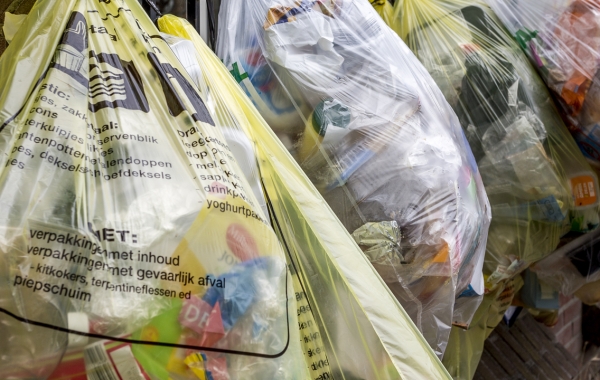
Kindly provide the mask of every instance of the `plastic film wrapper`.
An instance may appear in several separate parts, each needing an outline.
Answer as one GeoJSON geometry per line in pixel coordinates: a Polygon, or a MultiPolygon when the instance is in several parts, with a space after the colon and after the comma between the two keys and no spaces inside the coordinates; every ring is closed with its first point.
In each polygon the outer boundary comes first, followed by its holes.
{"type": "Polygon", "coordinates": [[[232,1],[222,2],[217,53],[272,128],[285,144],[409,314],[437,354],[442,356],[452,322],[468,324],[483,292],[483,284],[480,271],[489,220],[489,208],[476,166],[455,115],[427,73],[402,42],[383,22],[367,1],[287,1],[253,0],[242,4],[232,1]],[[270,119],[275,112],[283,116],[274,121],[270,119]]]}
{"type": "MultiPolygon", "coordinates": [[[[600,103],[598,77],[600,57],[600,7],[596,1],[518,1],[509,3],[502,1],[491,0],[487,2],[495,11],[547,85],[569,130],[585,156],[597,172],[600,165],[600,117],[597,110],[600,103]]],[[[587,303],[595,303],[599,301],[597,280],[600,280],[595,249],[597,236],[580,238],[581,245],[571,244],[537,265],[533,269],[543,281],[566,294],[575,294],[587,303]]]]}
{"type": "Polygon", "coordinates": [[[394,5],[394,20],[390,25],[404,40],[431,74],[458,116],[475,157],[491,204],[492,218],[486,250],[484,269],[487,295],[476,315],[478,320],[465,332],[453,329],[450,352],[443,360],[451,374],[460,378],[471,378],[483,348],[483,342],[493,327],[501,320],[490,308],[497,293],[508,287],[507,283],[526,268],[551,254],[557,247],[562,236],[571,231],[585,234],[598,226],[597,177],[578,149],[549,99],[549,94],[524,55],[487,6],[483,3],[403,0],[394,5]],[[464,360],[472,360],[470,365],[465,365],[464,360]]]}

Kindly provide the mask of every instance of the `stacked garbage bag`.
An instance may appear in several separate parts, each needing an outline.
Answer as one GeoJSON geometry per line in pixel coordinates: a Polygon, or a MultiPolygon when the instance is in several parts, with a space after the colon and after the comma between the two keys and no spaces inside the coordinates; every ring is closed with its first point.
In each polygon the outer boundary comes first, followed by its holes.
{"type": "Polygon", "coordinates": [[[585,155],[596,169],[600,168],[600,139],[599,130],[600,116],[597,109],[600,103],[598,77],[600,57],[600,7],[596,1],[578,0],[546,0],[538,1],[522,0],[509,2],[502,0],[488,0],[489,4],[526,54],[545,82],[556,100],[564,120],[585,155]]]}
{"type": "MultiPolygon", "coordinates": [[[[600,104],[599,64],[600,60],[600,8],[596,1],[517,1],[508,3],[500,0],[489,0],[489,5],[493,8],[550,89],[563,118],[571,133],[583,153],[596,171],[600,168],[600,116],[597,111],[600,104]]],[[[594,236],[571,244],[532,268],[542,280],[568,295],[575,294],[588,304],[600,301],[598,282],[600,278],[600,273],[598,269],[597,244],[598,237],[594,236]]]]}
{"type": "Polygon", "coordinates": [[[483,293],[481,268],[489,223],[489,207],[477,168],[457,118],[429,75],[401,40],[387,27],[367,1],[291,1],[253,0],[244,2],[224,1],[221,5],[217,53],[268,122],[324,197],[328,205],[337,215],[438,355],[443,355],[452,322],[468,325],[483,293]]]}
{"type": "Polygon", "coordinates": [[[598,227],[598,178],[579,150],[550,100],[548,91],[516,43],[504,29],[488,6],[481,2],[455,0],[451,1],[404,0],[395,2],[393,21],[389,24],[403,39],[432,76],[457,114],[475,158],[491,205],[492,218],[486,250],[484,272],[487,296],[476,316],[469,332],[453,332],[452,353],[443,359],[453,376],[471,378],[483,346],[483,340],[498,323],[520,285],[520,279],[515,284],[512,279],[528,267],[551,254],[557,247],[562,237],[569,232],[586,233],[598,227]],[[475,356],[475,366],[464,364],[471,362],[475,356]]]}
{"type": "Polygon", "coordinates": [[[174,53],[189,51],[191,43],[162,36],[136,1],[39,0],[0,61],[0,215],[0,379],[302,379],[321,378],[372,379],[447,378],[447,372],[346,230],[269,129],[221,63],[203,47],[179,60],[174,53]]]}

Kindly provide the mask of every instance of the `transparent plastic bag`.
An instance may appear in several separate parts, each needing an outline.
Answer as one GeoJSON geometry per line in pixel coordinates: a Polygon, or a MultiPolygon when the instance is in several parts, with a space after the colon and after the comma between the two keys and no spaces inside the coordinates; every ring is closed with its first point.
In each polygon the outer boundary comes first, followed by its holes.
{"type": "MultiPolygon", "coordinates": [[[[287,153],[282,152],[283,147],[220,60],[214,55],[187,21],[173,16],[164,16],[157,21],[161,30],[192,41],[195,49],[177,54],[184,61],[197,60],[196,70],[205,74],[198,84],[209,100],[209,108],[214,108],[217,120],[230,128],[238,129],[255,142],[262,176],[274,225],[286,242],[295,285],[303,347],[312,378],[343,378],[386,379],[439,378],[447,375],[429,347],[403,310],[356,245],[352,243],[344,227],[323,204],[321,196],[304,178],[300,168],[287,153]],[[316,328],[320,331],[321,348],[311,337],[310,332],[316,328]],[[327,365],[321,368],[319,357],[327,357],[327,365]]],[[[185,43],[168,35],[162,35],[174,46],[185,43]]]]}
{"type": "Polygon", "coordinates": [[[574,295],[581,299],[585,304],[593,305],[600,302],[600,289],[598,286],[600,282],[600,258],[598,246],[600,234],[595,231],[585,236],[584,238],[575,240],[566,244],[558,249],[548,257],[534,264],[531,268],[542,282],[568,296],[574,295]]]}
{"type": "Polygon", "coordinates": [[[395,20],[391,25],[402,37],[431,74],[456,112],[476,159],[491,204],[492,220],[488,237],[484,273],[488,276],[486,286],[489,290],[555,251],[561,237],[568,231],[587,232],[598,226],[598,180],[571,138],[552,104],[548,103],[548,93],[525,57],[485,4],[462,1],[423,1],[403,0],[395,3],[395,20]]]}
{"type": "Polygon", "coordinates": [[[221,6],[217,52],[228,68],[315,185],[400,302],[438,355],[443,354],[451,324],[455,321],[467,325],[484,290],[480,271],[489,220],[489,209],[477,169],[456,117],[426,72],[398,37],[387,27],[367,2],[353,1],[291,1],[253,0],[244,2],[224,1],[221,6]],[[270,115],[279,109],[274,106],[265,111],[262,101],[270,97],[293,106],[294,122],[287,118],[271,124],[270,115]],[[453,305],[458,298],[460,306],[455,314],[453,305]]]}
{"type": "Polygon", "coordinates": [[[600,100],[600,89],[597,78],[600,59],[600,6],[596,1],[578,0],[544,0],[540,1],[520,0],[516,1],[486,0],[529,58],[551,91],[564,120],[583,153],[597,171],[600,167],[600,116],[597,111],[600,100]]]}
{"type": "Polygon", "coordinates": [[[484,341],[502,317],[494,311],[494,297],[508,287],[518,273],[552,253],[557,247],[562,236],[569,231],[588,232],[598,226],[598,180],[573,141],[552,104],[548,102],[549,94],[524,55],[487,6],[480,2],[403,0],[395,2],[393,22],[389,24],[403,39],[430,73],[457,114],[475,157],[491,204],[492,218],[486,250],[484,270],[487,293],[471,324],[466,330],[453,327],[444,364],[454,378],[471,379],[483,350],[484,341]]]}
{"type": "MultiPolygon", "coordinates": [[[[597,133],[600,120],[597,109],[600,103],[598,83],[597,79],[600,59],[600,9],[596,1],[562,1],[544,0],[539,2],[527,1],[513,1],[509,3],[499,0],[489,0],[489,4],[526,54],[552,93],[564,121],[581,150],[596,171],[600,168],[600,138],[597,133]]],[[[569,244],[532,268],[544,282],[550,284],[556,289],[570,295],[576,292],[589,303],[595,303],[600,300],[592,284],[600,278],[594,269],[595,254],[590,250],[594,245],[595,237],[586,237],[579,247],[575,244],[569,244]],[[567,253],[566,248],[575,251],[567,253]]],[[[579,189],[585,191],[584,184],[578,184],[579,189]]]]}

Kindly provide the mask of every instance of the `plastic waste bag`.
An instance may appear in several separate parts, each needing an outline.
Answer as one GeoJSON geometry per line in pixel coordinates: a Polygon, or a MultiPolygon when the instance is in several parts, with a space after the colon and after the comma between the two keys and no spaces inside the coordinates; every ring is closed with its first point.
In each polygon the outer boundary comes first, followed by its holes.
{"type": "Polygon", "coordinates": [[[443,362],[453,379],[468,380],[473,379],[484,349],[485,341],[500,322],[511,304],[513,299],[523,285],[523,281],[519,275],[499,284],[493,291],[486,294],[480,306],[477,310],[468,329],[452,328],[450,339],[443,362]]]}
{"type": "Polygon", "coordinates": [[[205,91],[210,110],[214,108],[217,120],[230,128],[238,129],[251,140],[257,142],[258,158],[274,225],[289,246],[289,259],[294,276],[302,342],[312,377],[326,379],[329,374],[334,378],[394,379],[399,378],[438,378],[447,376],[429,347],[398,303],[336,218],[332,216],[331,210],[323,205],[321,197],[306,180],[300,169],[290,156],[282,151],[283,147],[222,63],[210,50],[187,20],[165,15],[157,21],[161,30],[192,41],[196,49],[182,49],[191,41],[175,39],[171,36],[163,35],[171,45],[176,47],[178,57],[185,62],[196,60],[197,64],[193,71],[205,73],[197,87],[205,91]],[[311,331],[318,326],[320,331],[321,347],[311,337],[311,331]],[[327,364],[321,367],[319,357],[326,357],[327,364]],[[409,340],[397,339],[399,333],[409,340]]]}
{"type": "MultiPolygon", "coordinates": [[[[394,20],[390,25],[407,43],[432,76],[456,112],[474,154],[491,204],[492,218],[487,244],[484,269],[486,292],[493,294],[507,287],[507,282],[530,265],[550,255],[557,247],[562,236],[569,231],[586,232],[598,226],[598,180],[573,141],[552,104],[548,103],[549,94],[512,38],[506,33],[489,8],[481,2],[453,1],[423,1],[403,0],[395,3],[394,20]]],[[[491,296],[487,295],[468,329],[453,328],[444,362],[451,375],[463,379],[471,379],[481,355],[485,338],[501,319],[491,309],[491,296]]]]}
{"type": "Polygon", "coordinates": [[[4,23],[2,27],[2,31],[5,39],[9,44],[11,42],[18,30],[24,21],[27,15],[18,15],[7,12],[5,12],[5,16],[4,23]]]}
{"type": "Polygon", "coordinates": [[[393,7],[389,0],[369,0],[370,2],[377,12],[386,23],[386,24],[390,24],[392,21],[394,16],[393,7]]]}
{"type": "Polygon", "coordinates": [[[221,6],[217,52],[228,68],[319,190],[438,355],[443,354],[451,324],[456,320],[467,325],[484,291],[480,270],[489,221],[489,209],[477,169],[456,118],[429,76],[398,37],[387,27],[368,3],[359,1],[291,1],[254,0],[243,2],[225,1],[221,6]]]}
{"type": "MultiPolygon", "coordinates": [[[[305,250],[329,259],[333,252],[344,258],[328,268],[342,289],[350,283],[335,268],[354,265],[363,258],[347,234],[325,241],[314,229],[345,231],[328,209],[317,214],[320,224],[309,224],[314,205],[322,202],[299,171],[288,170],[286,180],[295,184],[295,191],[307,193],[301,205],[288,195],[286,186],[271,186],[271,197],[290,205],[276,215],[288,224],[285,237],[271,227],[271,216],[265,212],[268,197],[260,190],[260,177],[282,184],[274,170],[261,177],[249,138],[223,127],[217,115],[137,2],[77,0],[58,2],[46,0],[37,3],[0,62],[0,153],[0,208],[10,211],[0,215],[0,377],[4,379],[217,379],[312,378],[300,339],[315,341],[315,366],[319,366],[322,378],[330,378],[315,321],[301,311],[312,310],[296,289],[297,275],[287,269],[288,250],[305,250]]],[[[370,288],[360,293],[361,304],[351,291],[340,292],[354,319],[348,343],[362,342],[349,355],[374,340],[363,362],[370,361],[370,367],[356,373],[359,378],[395,379],[400,367],[411,379],[417,373],[433,378],[443,378],[446,372],[406,317],[383,324],[388,315],[404,315],[392,296],[377,291],[384,287],[371,267],[361,273],[370,288]],[[404,336],[418,353],[412,359],[381,331],[393,336],[404,336]],[[360,312],[365,307],[385,315],[373,324],[360,312]],[[381,375],[370,376],[375,367],[381,375]]],[[[277,144],[269,153],[271,166],[291,160],[277,144]]],[[[323,278],[313,274],[310,280],[319,285],[323,278]]]]}
{"type": "Polygon", "coordinates": [[[597,289],[597,284],[600,280],[600,270],[599,239],[600,233],[595,231],[583,237],[568,243],[556,250],[553,254],[542,260],[534,264],[531,268],[543,283],[555,289],[568,296],[575,295],[585,303],[591,305],[600,302],[600,293],[597,289]]]}
{"type": "Polygon", "coordinates": [[[456,112],[475,156],[492,208],[492,217],[485,261],[486,286],[490,291],[502,281],[513,276],[555,250],[562,235],[569,231],[586,232],[598,226],[598,180],[569,135],[552,105],[547,103],[548,93],[526,59],[486,5],[458,0],[450,2],[404,0],[395,4],[396,21],[392,25],[429,71],[456,112]]]}
{"type": "Polygon", "coordinates": [[[243,174],[202,99],[164,41],[151,37],[152,25],[137,2],[114,1],[110,3],[82,0],[61,2],[39,1],[0,61],[1,82],[0,99],[0,208],[5,211],[0,217],[0,313],[3,343],[0,347],[0,378],[48,378],[67,349],[82,347],[83,365],[90,378],[112,379],[132,370],[139,379],[146,370],[130,345],[137,343],[208,350],[206,363],[235,378],[308,377],[299,343],[299,330],[289,328],[297,323],[294,291],[281,244],[243,174]],[[118,361],[99,338],[129,344],[118,353],[124,358],[123,367],[113,371],[109,356],[118,361]],[[176,331],[187,324],[194,324],[183,339],[176,331]],[[260,362],[260,369],[246,368],[260,362]],[[232,354],[224,359],[218,353],[232,354]],[[200,165],[203,159],[212,164],[200,165]]]}
{"type": "MultiPolygon", "coordinates": [[[[600,138],[598,134],[600,120],[597,109],[600,104],[600,88],[597,82],[600,57],[600,8],[595,1],[516,1],[509,4],[500,0],[489,0],[488,3],[494,10],[543,78],[555,99],[564,120],[584,155],[597,171],[600,167],[600,138]]],[[[578,242],[570,243],[532,268],[542,280],[565,294],[571,295],[576,293],[592,305],[600,300],[594,291],[588,291],[594,282],[600,279],[596,269],[595,236],[585,238],[582,245],[578,242]]]]}
{"type": "Polygon", "coordinates": [[[598,73],[600,58],[600,6],[596,1],[576,0],[544,0],[540,1],[520,0],[516,1],[491,0],[486,1],[494,10],[543,78],[556,100],[564,120],[582,151],[596,169],[600,169],[600,116],[597,109],[600,104],[600,85],[598,81],[598,73]]]}

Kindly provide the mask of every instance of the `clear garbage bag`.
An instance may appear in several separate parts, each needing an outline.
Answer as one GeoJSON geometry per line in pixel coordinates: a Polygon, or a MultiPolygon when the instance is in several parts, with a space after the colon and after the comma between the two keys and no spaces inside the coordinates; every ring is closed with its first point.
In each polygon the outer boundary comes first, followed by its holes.
{"type": "Polygon", "coordinates": [[[545,257],[555,250],[561,237],[568,231],[587,232],[598,227],[598,180],[571,138],[552,104],[548,103],[548,93],[522,53],[485,4],[457,0],[449,2],[403,0],[395,4],[395,21],[392,25],[432,75],[455,110],[477,161],[492,208],[492,219],[486,252],[485,269],[488,289],[492,289],[500,282],[515,275],[533,263],[545,257]]]}
{"type": "Polygon", "coordinates": [[[383,22],[367,1],[298,1],[252,0],[243,2],[225,1],[221,5],[217,51],[219,56],[315,185],[400,302],[438,355],[443,355],[451,324],[455,322],[467,325],[483,293],[481,268],[489,221],[489,208],[477,168],[455,115],[427,73],[402,42],[383,22]],[[277,112],[284,116],[272,123],[271,116],[277,112]]]}
{"type": "MultiPolygon", "coordinates": [[[[600,170],[600,116],[597,110],[600,103],[600,85],[597,80],[600,66],[600,7],[596,1],[544,0],[537,2],[523,0],[507,2],[500,0],[486,0],[529,59],[549,88],[564,121],[581,150],[596,171],[600,170]]],[[[596,235],[567,245],[532,268],[542,280],[568,295],[576,294],[586,302],[592,304],[597,303],[600,299],[594,283],[600,279],[597,269],[596,235]]],[[[580,183],[579,188],[585,192],[585,187],[580,183]]]]}
{"type": "Polygon", "coordinates": [[[597,170],[600,169],[600,116],[597,111],[600,100],[600,86],[598,79],[600,64],[600,4],[593,0],[544,0],[540,1],[520,0],[515,1],[493,0],[486,0],[529,58],[531,62],[543,79],[550,90],[561,112],[562,117],[583,153],[597,170]]]}
{"type": "Polygon", "coordinates": [[[0,282],[2,290],[0,305],[4,341],[0,348],[0,378],[47,378],[68,348],[82,346],[86,369],[91,377],[108,378],[101,374],[105,357],[92,339],[205,348],[209,351],[234,353],[226,366],[235,378],[247,371],[235,358],[256,356],[264,361],[263,376],[291,378],[306,372],[299,344],[289,347],[289,340],[298,341],[297,319],[292,282],[286,264],[285,253],[267,218],[202,98],[164,41],[152,37],[152,25],[137,2],[114,1],[110,3],[83,0],[62,2],[39,1],[0,61],[2,89],[0,93],[0,209],[5,210],[0,217],[0,282]],[[175,334],[134,333],[158,318],[175,323],[186,305],[196,306],[195,332],[185,343],[175,334]]]}
{"type": "MultiPolygon", "coordinates": [[[[567,231],[586,233],[598,227],[598,179],[571,138],[549,98],[547,90],[523,54],[488,6],[481,2],[455,0],[451,1],[401,0],[394,4],[394,20],[390,25],[403,39],[432,76],[457,114],[475,157],[491,204],[492,218],[486,250],[484,269],[486,292],[493,294],[505,288],[512,278],[534,263],[552,254],[567,231]]],[[[452,349],[443,361],[452,376],[463,379],[471,379],[481,355],[486,334],[482,333],[481,326],[493,329],[501,318],[488,319],[491,305],[487,294],[472,324],[465,332],[458,326],[453,328],[449,344],[452,349]]]]}

